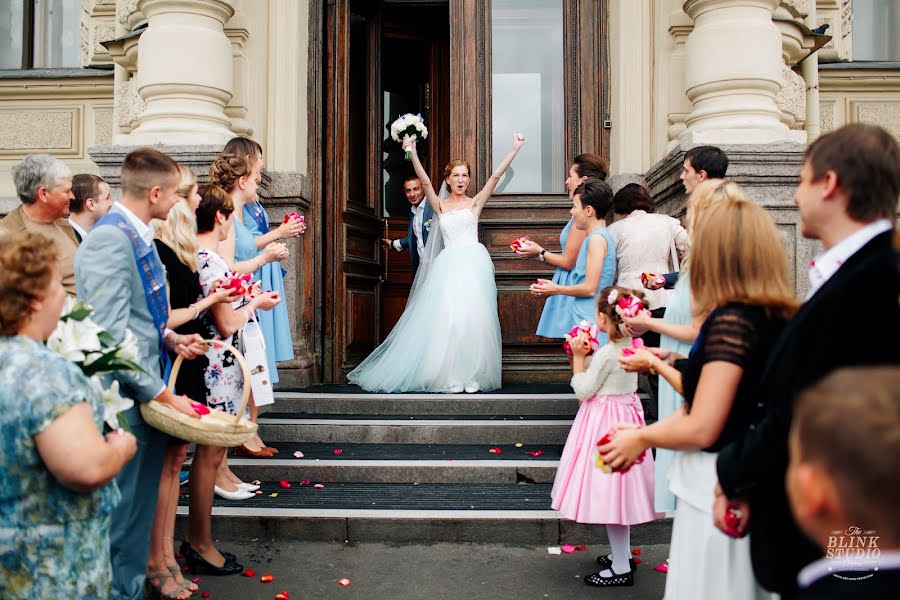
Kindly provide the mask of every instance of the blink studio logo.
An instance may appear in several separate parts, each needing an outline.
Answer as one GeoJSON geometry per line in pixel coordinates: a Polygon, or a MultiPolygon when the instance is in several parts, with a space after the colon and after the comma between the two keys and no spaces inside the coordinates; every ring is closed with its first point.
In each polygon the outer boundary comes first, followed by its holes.
{"type": "Polygon", "coordinates": [[[825,556],[833,562],[829,569],[835,577],[847,580],[860,580],[868,578],[878,571],[878,565],[881,553],[878,544],[879,537],[874,530],[864,531],[860,527],[852,526],[843,531],[833,531],[829,537],[825,556]]]}

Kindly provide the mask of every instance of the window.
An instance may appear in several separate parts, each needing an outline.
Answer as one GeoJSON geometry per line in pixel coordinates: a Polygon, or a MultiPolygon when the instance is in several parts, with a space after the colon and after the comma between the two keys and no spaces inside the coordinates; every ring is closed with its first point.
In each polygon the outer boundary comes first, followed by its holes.
{"type": "Polygon", "coordinates": [[[900,4],[895,0],[853,0],[852,8],[853,28],[853,61],[900,61],[900,38],[897,34],[900,29],[900,4]]]}
{"type": "Polygon", "coordinates": [[[491,4],[491,24],[492,166],[498,166],[512,145],[513,132],[519,128],[526,137],[527,143],[497,188],[497,193],[562,193],[566,169],[565,144],[566,140],[565,113],[563,0],[493,0],[491,4]]]}
{"type": "Polygon", "coordinates": [[[0,69],[65,68],[76,68],[81,66],[80,34],[82,3],[69,0],[4,0],[0,5],[0,69]]]}

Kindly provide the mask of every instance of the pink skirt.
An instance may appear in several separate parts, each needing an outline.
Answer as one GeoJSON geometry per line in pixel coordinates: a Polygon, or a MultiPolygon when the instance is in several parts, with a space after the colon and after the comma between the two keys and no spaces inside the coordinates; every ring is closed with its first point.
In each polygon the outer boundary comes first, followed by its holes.
{"type": "Polygon", "coordinates": [[[551,493],[552,507],[566,518],[580,523],[633,525],[653,521],[661,517],[654,510],[654,465],[651,452],[647,451],[642,462],[634,465],[626,472],[605,473],[595,464],[598,453],[596,444],[610,429],[623,422],[644,426],[643,409],[636,394],[596,396],[582,403],[573,423],[562,454],[551,493]]]}

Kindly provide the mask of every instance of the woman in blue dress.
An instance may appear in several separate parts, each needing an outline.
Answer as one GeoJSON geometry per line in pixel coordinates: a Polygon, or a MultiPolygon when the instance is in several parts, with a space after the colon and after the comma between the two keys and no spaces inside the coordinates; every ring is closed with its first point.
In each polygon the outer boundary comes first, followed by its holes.
{"type": "MultiPolygon", "coordinates": [[[[243,216],[235,216],[236,236],[240,236],[240,243],[235,244],[235,261],[253,259],[271,243],[284,239],[297,237],[306,231],[305,223],[298,220],[290,220],[270,230],[268,215],[257,197],[243,205],[243,216]],[[253,245],[247,243],[247,232],[252,237],[253,245]]],[[[273,385],[279,381],[276,363],[291,360],[294,356],[286,303],[282,302],[271,311],[265,311],[259,314],[259,323],[266,345],[266,351],[273,385]]],[[[222,154],[234,154],[245,158],[249,161],[258,181],[263,167],[261,146],[256,142],[243,137],[235,137],[226,144],[222,154]]],[[[253,273],[253,281],[259,281],[263,290],[276,291],[283,296],[285,291],[284,272],[279,261],[274,261],[265,264],[253,273]]]]}
{"type": "MultiPolygon", "coordinates": [[[[561,284],[545,279],[538,279],[530,288],[532,294],[541,297],[563,296],[572,298],[568,311],[571,321],[563,333],[582,321],[593,322],[596,314],[597,297],[600,291],[614,282],[616,270],[616,260],[615,243],[606,226],[605,217],[612,205],[613,194],[609,185],[600,179],[588,178],[577,187],[573,195],[571,213],[574,226],[587,234],[572,271],[577,277],[578,283],[561,284]]],[[[601,332],[597,337],[601,345],[607,343],[607,336],[601,332]]]]}
{"type": "MultiPolygon", "coordinates": [[[[535,258],[556,268],[551,282],[561,286],[572,286],[584,283],[585,271],[576,269],[578,261],[584,264],[587,250],[587,232],[573,226],[573,221],[571,217],[560,234],[561,253],[552,253],[533,241],[525,241],[515,254],[527,258],[535,258]]],[[[575,296],[554,295],[547,298],[535,335],[552,338],[562,338],[578,321],[573,320],[575,296]]],[[[598,155],[591,153],[577,155],[570,166],[565,185],[571,201],[576,188],[589,177],[604,180],[608,173],[608,162],[598,155]]]]}
{"type": "Polygon", "coordinates": [[[103,436],[104,406],[98,391],[76,365],[44,344],[56,327],[66,296],[59,271],[55,244],[43,235],[23,232],[0,237],[0,399],[0,599],[40,600],[50,598],[109,599],[111,586],[110,531],[111,513],[121,498],[114,478],[136,452],[135,436],[120,430],[103,436]]]}

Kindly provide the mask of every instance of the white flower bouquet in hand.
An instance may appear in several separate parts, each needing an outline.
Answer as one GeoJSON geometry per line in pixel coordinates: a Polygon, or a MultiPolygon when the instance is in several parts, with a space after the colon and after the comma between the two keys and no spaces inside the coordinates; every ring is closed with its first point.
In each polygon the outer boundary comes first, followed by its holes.
{"type": "MultiPolygon", "coordinates": [[[[428,130],[420,113],[416,115],[408,113],[401,116],[391,124],[391,137],[395,142],[402,143],[405,149],[407,140],[426,139],[428,135],[428,130]]],[[[411,156],[410,152],[407,148],[405,155],[406,160],[410,160],[411,156]]]]}
{"type": "Polygon", "coordinates": [[[108,390],[103,389],[99,376],[104,373],[124,370],[144,372],[139,364],[140,356],[138,340],[131,330],[126,329],[122,342],[117,343],[114,337],[107,331],[100,327],[89,318],[92,308],[81,300],[69,297],[64,304],[58,325],[47,341],[47,347],[76,364],[89,379],[104,401],[105,411],[104,419],[111,429],[119,427],[127,428],[124,418],[118,414],[132,407],[133,401],[118,395],[118,382],[114,382],[108,390]]]}

